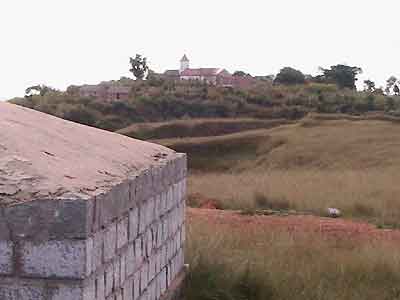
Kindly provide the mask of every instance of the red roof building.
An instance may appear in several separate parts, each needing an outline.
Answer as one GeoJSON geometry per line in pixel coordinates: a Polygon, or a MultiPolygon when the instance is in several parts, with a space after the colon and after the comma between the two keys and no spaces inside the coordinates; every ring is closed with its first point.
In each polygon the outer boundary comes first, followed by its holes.
{"type": "Polygon", "coordinates": [[[220,68],[190,68],[190,61],[185,54],[180,61],[180,70],[168,70],[164,72],[164,76],[170,79],[177,80],[196,80],[204,82],[215,85],[228,86],[233,86],[235,81],[233,77],[226,69],[220,68]]]}

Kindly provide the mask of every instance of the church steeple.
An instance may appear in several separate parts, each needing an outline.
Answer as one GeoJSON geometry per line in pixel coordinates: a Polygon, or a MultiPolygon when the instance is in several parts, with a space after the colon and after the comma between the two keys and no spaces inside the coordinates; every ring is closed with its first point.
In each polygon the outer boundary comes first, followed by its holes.
{"type": "Polygon", "coordinates": [[[187,69],[188,69],[190,64],[189,60],[186,55],[187,54],[185,54],[180,61],[180,72],[182,72],[187,69]]]}

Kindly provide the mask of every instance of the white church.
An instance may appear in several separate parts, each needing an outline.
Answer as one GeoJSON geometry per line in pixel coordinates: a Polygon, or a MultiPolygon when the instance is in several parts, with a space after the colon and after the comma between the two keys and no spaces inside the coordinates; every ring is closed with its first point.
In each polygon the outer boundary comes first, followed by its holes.
{"type": "Polygon", "coordinates": [[[215,85],[223,85],[227,86],[232,85],[233,80],[233,76],[225,69],[221,68],[190,68],[190,62],[187,56],[185,54],[180,61],[180,66],[179,70],[168,70],[164,72],[164,76],[172,79],[179,80],[197,80],[209,83],[215,85]]]}

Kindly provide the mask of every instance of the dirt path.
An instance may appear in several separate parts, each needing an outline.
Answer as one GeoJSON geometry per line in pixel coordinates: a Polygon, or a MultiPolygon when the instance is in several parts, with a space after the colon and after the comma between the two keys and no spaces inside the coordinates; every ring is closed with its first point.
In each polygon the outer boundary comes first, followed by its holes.
{"type": "Polygon", "coordinates": [[[248,230],[257,230],[261,228],[269,228],[277,232],[281,231],[293,233],[315,233],[327,238],[342,239],[349,239],[355,241],[364,241],[379,240],[400,242],[400,230],[379,229],[375,226],[371,224],[348,220],[327,218],[314,216],[288,216],[284,217],[280,216],[245,216],[233,211],[210,209],[202,209],[188,208],[187,212],[189,221],[194,220],[202,220],[220,226],[228,226],[232,228],[242,228],[248,230]]]}

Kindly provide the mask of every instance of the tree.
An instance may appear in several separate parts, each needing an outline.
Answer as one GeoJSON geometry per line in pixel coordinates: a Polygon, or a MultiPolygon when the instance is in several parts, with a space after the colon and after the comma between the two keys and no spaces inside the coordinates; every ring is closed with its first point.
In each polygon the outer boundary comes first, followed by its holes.
{"type": "Polygon", "coordinates": [[[339,88],[346,88],[355,89],[356,87],[355,82],[358,80],[356,76],[362,73],[362,69],[358,67],[352,66],[343,65],[339,64],[339,65],[332,66],[328,69],[320,68],[323,73],[323,77],[325,82],[331,83],[335,83],[339,88]]]}
{"type": "Polygon", "coordinates": [[[394,76],[391,76],[386,82],[386,86],[385,90],[386,94],[390,95],[392,91],[392,88],[394,93],[394,86],[395,88],[397,81],[398,83],[398,79],[394,76]]]}
{"type": "Polygon", "coordinates": [[[290,67],[286,67],[282,69],[281,69],[279,73],[275,76],[274,83],[288,85],[300,84],[304,84],[305,82],[305,75],[300,71],[290,67]]]}
{"type": "Polygon", "coordinates": [[[233,74],[233,76],[244,77],[250,76],[252,75],[243,71],[235,71],[233,74]]]}
{"type": "Polygon", "coordinates": [[[396,96],[398,96],[400,93],[400,89],[398,85],[396,83],[393,88],[393,90],[396,96]]]}
{"type": "Polygon", "coordinates": [[[56,90],[52,88],[45,85],[37,85],[29,87],[25,90],[25,96],[28,97],[35,95],[45,96],[48,92],[55,92],[56,90]]]}
{"type": "Polygon", "coordinates": [[[373,92],[376,90],[376,87],[374,82],[368,79],[369,80],[365,80],[364,82],[365,86],[365,90],[372,93],[373,92]]]}
{"type": "Polygon", "coordinates": [[[147,59],[146,57],[142,57],[140,54],[136,54],[136,57],[134,58],[131,57],[130,60],[131,67],[130,72],[132,72],[135,78],[139,80],[141,80],[145,78],[147,71],[148,73],[149,68],[147,64],[147,59]]]}

